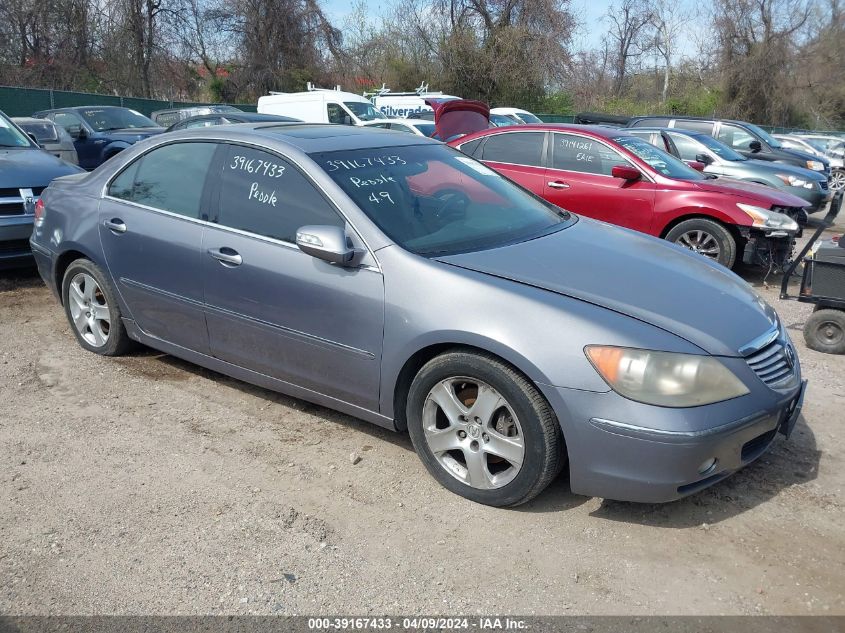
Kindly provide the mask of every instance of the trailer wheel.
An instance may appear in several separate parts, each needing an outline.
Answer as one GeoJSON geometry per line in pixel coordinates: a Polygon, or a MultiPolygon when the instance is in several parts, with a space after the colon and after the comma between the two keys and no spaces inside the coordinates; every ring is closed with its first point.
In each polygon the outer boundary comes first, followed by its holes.
{"type": "Polygon", "coordinates": [[[804,328],[804,335],[807,346],[811,349],[829,354],[845,354],[845,311],[831,308],[822,308],[815,311],[808,320],[804,328]]]}

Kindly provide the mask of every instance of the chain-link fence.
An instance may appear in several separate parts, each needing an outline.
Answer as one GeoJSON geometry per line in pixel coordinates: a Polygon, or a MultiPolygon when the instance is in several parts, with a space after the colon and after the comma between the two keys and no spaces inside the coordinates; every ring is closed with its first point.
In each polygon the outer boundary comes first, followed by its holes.
{"type": "MultiPolygon", "coordinates": [[[[170,101],[66,91],[0,86],[0,110],[9,116],[28,116],[37,111],[65,107],[92,105],[106,105],[127,107],[149,116],[153,111],[163,109],[207,105],[207,103],[170,101]]],[[[256,112],[256,104],[230,104],[244,111],[256,112]]]]}

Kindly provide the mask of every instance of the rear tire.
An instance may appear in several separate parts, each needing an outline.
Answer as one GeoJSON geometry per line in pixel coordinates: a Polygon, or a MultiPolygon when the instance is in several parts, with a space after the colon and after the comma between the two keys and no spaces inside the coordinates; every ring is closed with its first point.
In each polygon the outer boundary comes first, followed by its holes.
{"type": "Polygon", "coordinates": [[[453,351],[434,358],[419,371],[410,388],[407,404],[408,430],[417,453],[431,475],[447,489],[472,501],[497,507],[514,506],[527,502],[545,489],[563,467],[566,460],[563,439],[557,418],[545,399],[530,381],[510,366],[489,354],[453,351]]]}
{"type": "Polygon", "coordinates": [[[81,346],[88,351],[105,356],[120,356],[131,348],[132,343],[121,320],[121,315],[114,290],[107,277],[97,265],[86,259],[78,259],[71,263],[65,271],[62,284],[62,298],[67,318],[73,332],[81,346]]]}
{"type": "Polygon", "coordinates": [[[737,241],[727,228],[718,222],[704,218],[693,218],[679,223],[668,232],[665,239],[698,253],[731,269],[736,261],[737,241]]]}
{"type": "Polygon", "coordinates": [[[809,348],[820,352],[832,354],[845,354],[845,311],[827,308],[816,309],[807,321],[804,328],[804,337],[806,343],[809,348]]]}

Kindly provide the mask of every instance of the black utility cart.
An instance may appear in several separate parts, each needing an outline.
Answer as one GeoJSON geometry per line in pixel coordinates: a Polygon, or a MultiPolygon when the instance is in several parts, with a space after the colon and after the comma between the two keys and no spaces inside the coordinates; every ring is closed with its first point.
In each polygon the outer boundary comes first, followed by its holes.
{"type": "Polygon", "coordinates": [[[803,262],[804,266],[799,294],[796,300],[815,304],[814,312],[807,321],[804,328],[804,337],[808,347],[821,352],[837,354],[845,354],[845,236],[837,242],[830,240],[813,249],[824,230],[833,224],[843,204],[843,192],[839,191],[831,202],[829,210],[821,224],[784,274],[781,288],[780,299],[788,299],[787,285],[790,277],[799,263],[803,262]],[[814,249],[813,254],[807,258],[807,253],[814,249]]]}

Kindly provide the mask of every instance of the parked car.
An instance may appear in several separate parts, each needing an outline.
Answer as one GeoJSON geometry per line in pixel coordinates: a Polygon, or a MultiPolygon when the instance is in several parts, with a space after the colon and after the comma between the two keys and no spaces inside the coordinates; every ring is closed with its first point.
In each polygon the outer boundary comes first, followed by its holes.
{"type": "Polygon", "coordinates": [[[72,139],[64,129],[51,121],[27,117],[15,117],[11,119],[38,144],[41,148],[55,156],[72,164],[78,164],[78,158],[72,139]]]}
{"type": "Polygon", "coordinates": [[[490,109],[491,115],[502,115],[512,119],[517,124],[538,123],[542,123],[542,120],[537,117],[537,116],[526,110],[518,108],[504,107],[498,107],[490,109]]]}
{"type": "Polygon", "coordinates": [[[462,136],[490,128],[489,113],[489,106],[482,101],[463,99],[455,100],[427,100],[433,111],[433,116],[435,131],[432,137],[437,140],[447,141],[454,140],[462,136]]]}
{"type": "Polygon", "coordinates": [[[24,132],[0,111],[0,269],[23,265],[32,265],[33,261],[28,239],[32,233],[35,208],[45,187],[55,178],[79,172],[79,168],[44,151],[24,132]]]}
{"type": "Polygon", "coordinates": [[[442,100],[460,99],[460,97],[445,94],[440,91],[430,91],[427,84],[423,83],[415,90],[410,92],[393,92],[385,86],[371,93],[366,93],[365,96],[369,98],[378,111],[388,118],[418,118],[419,114],[425,112],[432,112],[432,108],[425,100],[431,98],[442,100]]]}
{"type": "Polygon", "coordinates": [[[830,175],[830,166],[826,160],[817,156],[796,150],[787,149],[781,146],[780,142],[758,126],[744,121],[713,119],[690,117],[676,118],[664,116],[633,117],[628,121],[627,127],[659,127],[680,128],[704,133],[715,138],[749,158],[793,165],[821,172],[827,177],[830,175]]]}
{"type": "Polygon", "coordinates": [[[235,106],[223,105],[206,105],[204,106],[197,106],[178,108],[165,109],[154,111],[150,114],[150,119],[160,126],[167,128],[172,126],[180,121],[194,117],[209,114],[230,114],[244,112],[235,106]]]}
{"type": "Polygon", "coordinates": [[[804,385],[792,342],[774,310],[743,280],[706,259],[662,241],[566,213],[456,150],[423,137],[372,130],[302,124],[246,125],[174,132],[132,147],[95,172],[56,181],[45,192],[32,240],[42,278],[60,299],[74,335],[85,350],[105,356],[121,354],[133,340],[220,372],[409,434],[425,467],[444,487],[473,501],[498,506],[516,505],[535,497],[566,467],[573,493],[657,503],[692,494],[726,477],[764,454],[779,431],[788,436],[798,418],[804,385]]]}
{"type": "Polygon", "coordinates": [[[805,133],[795,135],[811,143],[811,145],[824,152],[825,154],[834,158],[843,158],[845,155],[845,139],[840,136],[835,136],[827,134],[805,133]]]}
{"type": "Polygon", "coordinates": [[[822,173],[791,165],[747,158],[721,142],[703,133],[673,128],[629,128],[624,131],[648,141],[652,144],[689,163],[694,161],[704,164],[704,173],[771,186],[804,199],[808,214],[824,209],[832,194],[828,186],[828,181],[822,173]]]}
{"type": "Polygon", "coordinates": [[[433,121],[422,119],[409,118],[405,119],[388,119],[363,122],[364,127],[378,128],[410,133],[420,136],[431,137],[435,131],[435,126],[433,121]]]}
{"type": "Polygon", "coordinates": [[[331,123],[349,125],[361,125],[366,121],[387,119],[368,99],[360,95],[336,90],[314,88],[309,82],[307,91],[296,93],[283,93],[273,92],[258,99],[257,109],[259,113],[287,116],[303,121],[315,123],[331,123]]]}
{"type": "Polygon", "coordinates": [[[787,135],[773,135],[787,148],[813,152],[829,161],[831,169],[829,182],[831,190],[836,191],[845,188],[845,153],[841,139],[837,139],[838,143],[822,138],[800,135],[787,135]]]}
{"type": "Polygon", "coordinates": [[[297,122],[300,120],[294,118],[275,115],[238,112],[240,113],[216,114],[209,114],[192,117],[178,122],[174,124],[166,130],[168,132],[199,127],[207,127],[219,125],[253,122],[297,122]]]}
{"type": "Polygon", "coordinates": [[[515,119],[502,114],[496,114],[491,111],[489,115],[489,121],[490,127],[506,127],[516,125],[520,125],[524,123],[515,119]]]}
{"type": "Polygon", "coordinates": [[[768,266],[782,266],[791,255],[794,237],[800,229],[795,219],[802,214],[805,201],[787,193],[749,183],[721,183],[706,176],[644,140],[620,130],[597,126],[543,124],[484,131],[464,137],[450,143],[559,207],[614,224],[660,237],[695,251],[729,268],[738,262],[768,266]]]}
{"type": "Polygon", "coordinates": [[[131,109],[113,106],[80,106],[35,112],[33,117],[52,121],[63,128],[73,139],[80,166],[91,171],[107,160],[136,142],[163,132],[163,128],[159,127],[150,119],[131,109]]]}

